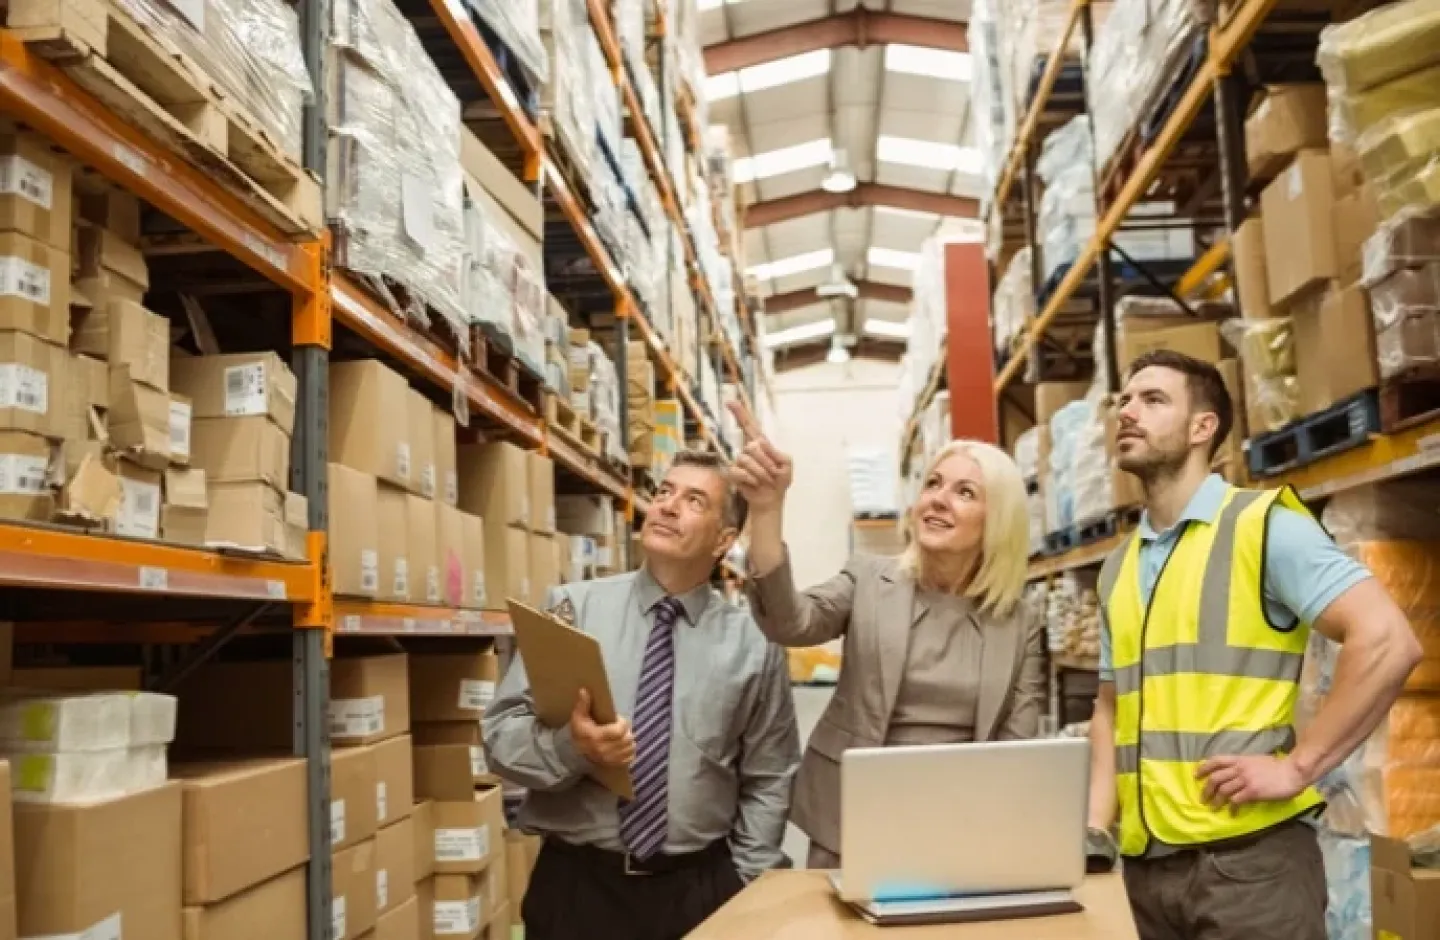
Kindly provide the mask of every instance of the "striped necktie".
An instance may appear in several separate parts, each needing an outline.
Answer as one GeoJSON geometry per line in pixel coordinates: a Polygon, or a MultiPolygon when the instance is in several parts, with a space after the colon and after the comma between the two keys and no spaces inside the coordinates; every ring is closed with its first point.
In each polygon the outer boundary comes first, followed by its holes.
{"type": "Polygon", "coordinates": [[[633,722],[636,754],[631,770],[636,798],[620,805],[620,836],[629,853],[642,861],[663,849],[668,835],[668,775],[673,705],[674,663],[674,627],[683,607],[675,597],[666,597],[654,607],[654,621],[644,654],[633,722]]]}

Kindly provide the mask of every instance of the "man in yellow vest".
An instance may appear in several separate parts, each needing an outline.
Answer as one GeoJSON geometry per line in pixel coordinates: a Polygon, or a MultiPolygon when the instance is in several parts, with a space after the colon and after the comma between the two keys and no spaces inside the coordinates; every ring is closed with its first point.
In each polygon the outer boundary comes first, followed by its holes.
{"type": "Polygon", "coordinates": [[[1100,689],[1090,729],[1092,752],[1089,854],[1119,854],[1133,912],[1142,940],[1325,940],[1326,882],[1313,820],[1323,802],[1314,785],[1366,738],[1389,708],[1421,655],[1407,619],[1374,577],[1337,547],[1291,489],[1234,489],[1209,471],[1213,455],[1230,430],[1234,407],[1215,367],[1177,352],[1158,350],[1133,362],[1120,401],[1116,450],[1120,467],[1143,481],[1146,505],[1138,531],[1106,560],[1098,582],[1102,608],[1100,689]],[[1293,724],[1302,661],[1311,627],[1342,644],[1332,691],[1316,717],[1297,739],[1293,724]]]}

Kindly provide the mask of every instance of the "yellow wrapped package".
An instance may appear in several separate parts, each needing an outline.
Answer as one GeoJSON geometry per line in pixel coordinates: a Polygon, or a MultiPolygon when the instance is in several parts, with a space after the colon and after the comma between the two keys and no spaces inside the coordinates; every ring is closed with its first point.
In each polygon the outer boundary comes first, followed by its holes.
{"type": "Polygon", "coordinates": [[[1405,174],[1412,174],[1440,159],[1440,107],[1427,110],[1405,113],[1387,118],[1357,141],[1357,152],[1366,179],[1373,182],[1405,174]]]}
{"type": "Polygon", "coordinates": [[[1405,690],[1411,692],[1440,692],[1440,542],[1388,540],[1360,542],[1351,545],[1348,550],[1354,558],[1370,570],[1408,617],[1422,648],[1422,661],[1406,682],[1405,690]]]}
{"type": "Polygon", "coordinates": [[[1440,825],[1440,696],[1407,694],[1396,701],[1380,731],[1364,746],[1363,769],[1360,780],[1360,797],[1368,827],[1373,833],[1403,839],[1440,825]]]}
{"type": "Polygon", "coordinates": [[[1440,66],[1433,65],[1362,91],[1339,92],[1330,88],[1330,133],[1332,140],[1345,143],[1355,143],[1391,119],[1440,107],[1440,66]]]}
{"type": "Polygon", "coordinates": [[[1321,33],[1317,61],[1328,85],[1341,92],[1350,93],[1364,90],[1440,62],[1440,0],[1407,0],[1386,5],[1346,23],[1328,26],[1321,33]]]}
{"type": "Polygon", "coordinates": [[[1247,426],[1251,434],[1261,434],[1280,429],[1300,416],[1300,392],[1296,371],[1292,321],[1287,316],[1261,320],[1227,319],[1220,326],[1226,340],[1239,351],[1244,367],[1247,426]]]}

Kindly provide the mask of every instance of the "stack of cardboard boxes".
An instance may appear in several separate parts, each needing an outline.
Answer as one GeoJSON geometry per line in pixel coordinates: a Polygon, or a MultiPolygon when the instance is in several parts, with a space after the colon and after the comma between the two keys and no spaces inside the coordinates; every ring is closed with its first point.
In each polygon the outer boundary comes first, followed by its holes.
{"type": "Polygon", "coordinates": [[[459,447],[459,507],[483,518],[488,595],[486,608],[504,611],[509,598],[533,605],[542,605],[550,589],[559,583],[564,546],[555,537],[556,524],[555,469],[551,459],[505,442],[470,444],[459,447]]]}
{"type": "Polygon", "coordinates": [[[628,529],[623,520],[623,514],[617,513],[611,497],[596,495],[566,495],[557,498],[557,517],[559,530],[567,535],[570,546],[570,564],[567,580],[577,581],[614,575],[625,568],[622,555],[624,545],[618,537],[628,529]]]}
{"type": "Polygon", "coordinates": [[[635,468],[649,468],[653,474],[657,472],[654,462],[656,453],[655,444],[656,395],[655,390],[655,370],[644,343],[632,341],[627,346],[627,441],[631,466],[635,468]]]}

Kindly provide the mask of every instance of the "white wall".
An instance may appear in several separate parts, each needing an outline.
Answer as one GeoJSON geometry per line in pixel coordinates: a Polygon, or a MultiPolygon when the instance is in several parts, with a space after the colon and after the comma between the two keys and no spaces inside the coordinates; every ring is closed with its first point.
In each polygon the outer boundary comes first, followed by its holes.
{"type": "Polygon", "coordinates": [[[843,365],[821,364],[775,375],[775,407],[765,423],[771,437],[795,460],[795,481],[786,502],[786,534],[798,586],[805,587],[835,575],[849,556],[851,509],[847,459],[848,448],[897,448],[904,421],[897,415],[896,398],[900,370],[898,364],[857,359],[843,365]]]}

